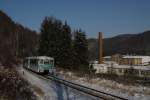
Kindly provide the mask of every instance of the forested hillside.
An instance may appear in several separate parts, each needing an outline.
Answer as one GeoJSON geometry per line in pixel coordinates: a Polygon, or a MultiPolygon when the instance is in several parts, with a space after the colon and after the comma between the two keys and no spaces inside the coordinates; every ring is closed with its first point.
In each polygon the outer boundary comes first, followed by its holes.
{"type": "Polygon", "coordinates": [[[12,64],[17,63],[17,59],[20,58],[25,57],[23,56],[35,55],[36,53],[37,44],[38,40],[38,36],[36,32],[29,29],[19,24],[14,22],[11,18],[4,13],[5,12],[0,11],[0,63],[3,65],[8,65],[12,64]]]}
{"type": "MultiPolygon", "coordinates": [[[[17,63],[18,59],[21,58],[28,56],[41,55],[51,56],[55,58],[56,60],[56,64],[63,67],[72,66],[72,68],[78,66],[82,65],[85,60],[87,63],[87,55],[90,61],[98,58],[98,43],[97,39],[88,39],[88,53],[86,50],[87,45],[86,44],[86,33],[80,30],[77,30],[73,32],[72,33],[71,28],[67,23],[67,22],[64,23],[60,20],[50,17],[46,17],[43,21],[42,25],[41,26],[41,35],[38,35],[37,32],[31,30],[15,22],[8,16],[4,13],[5,12],[0,11],[0,63],[3,65],[8,65],[12,64],[17,63]]],[[[126,34],[120,35],[110,38],[105,38],[104,41],[104,56],[111,55],[116,53],[127,54],[148,55],[150,55],[150,31],[145,31],[145,32],[137,34],[126,34]]]]}
{"type": "MultiPolygon", "coordinates": [[[[144,31],[146,32],[135,34],[126,34],[120,35],[110,38],[105,38],[104,41],[104,54],[105,56],[110,55],[117,53],[124,54],[128,54],[145,55],[150,55],[150,31],[144,31]]],[[[90,39],[88,40],[89,44],[90,59],[93,60],[98,58],[98,44],[97,39],[90,39]]]]}
{"type": "Polygon", "coordinates": [[[54,58],[55,60],[55,66],[57,66],[69,69],[88,69],[88,46],[86,37],[86,33],[80,29],[77,29],[73,32],[71,28],[67,23],[67,21],[64,22],[60,20],[50,16],[51,17],[45,17],[41,25],[40,32],[38,35],[37,32],[31,30],[15,22],[8,16],[4,13],[5,12],[0,11],[0,63],[5,66],[11,66],[18,63],[21,58],[21,61],[24,57],[31,56],[49,56],[54,58]]]}

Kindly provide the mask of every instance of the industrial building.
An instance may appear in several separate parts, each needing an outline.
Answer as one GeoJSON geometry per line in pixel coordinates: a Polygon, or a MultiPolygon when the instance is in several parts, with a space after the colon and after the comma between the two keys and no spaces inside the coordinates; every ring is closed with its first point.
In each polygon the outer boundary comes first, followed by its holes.
{"type": "Polygon", "coordinates": [[[119,65],[113,62],[107,62],[103,64],[93,64],[94,69],[96,69],[96,72],[94,73],[99,74],[97,73],[106,74],[111,74],[122,75],[131,74],[135,76],[143,77],[147,76],[145,77],[150,77],[150,66],[135,66],[123,65],[119,65]],[[131,72],[132,69],[132,74],[131,72]]]}
{"type": "Polygon", "coordinates": [[[123,56],[122,59],[121,64],[126,65],[149,65],[150,63],[150,56],[123,56]]]}
{"type": "Polygon", "coordinates": [[[150,56],[138,56],[126,55],[114,54],[116,55],[108,56],[104,57],[104,61],[112,61],[118,63],[120,65],[149,65],[150,63],[150,56]]]}
{"type": "Polygon", "coordinates": [[[134,72],[134,75],[142,77],[144,76],[145,78],[145,76],[150,77],[150,56],[143,56],[131,55],[127,55],[115,54],[111,56],[107,56],[103,57],[103,47],[102,34],[100,31],[98,37],[99,43],[98,41],[99,45],[99,57],[98,61],[94,61],[90,63],[90,67],[92,63],[93,67],[96,71],[96,73],[100,73],[107,74],[111,73],[119,75],[124,75],[131,72],[131,71],[134,72]]]}
{"type": "Polygon", "coordinates": [[[150,77],[150,56],[135,56],[127,55],[123,55],[115,54],[117,55],[103,57],[104,61],[103,60],[103,64],[99,64],[98,61],[95,61],[93,64],[93,68],[96,69],[96,73],[108,74],[112,73],[110,74],[123,75],[124,75],[128,73],[130,73],[131,70],[134,71],[134,75],[141,77],[150,77]]]}

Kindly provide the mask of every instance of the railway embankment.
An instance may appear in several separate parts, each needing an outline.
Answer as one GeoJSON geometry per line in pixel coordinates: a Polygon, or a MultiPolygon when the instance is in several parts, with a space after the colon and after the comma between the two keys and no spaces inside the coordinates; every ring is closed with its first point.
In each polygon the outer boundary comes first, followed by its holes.
{"type": "Polygon", "coordinates": [[[14,69],[16,68],[6,68],[2,66],[0,66],[0,100],[37,100],[37,98],[32,89],[31,88],[30,84],[22,78],[20,76],[16,70],[14,69]]]}
{"type": "Polygon", "coordinates": [[[39,100],[95,100],[95,97],[92,96],[84,93],[75,89],[72,88],[60,83],[61,82],[58,82],[52,79],[48,79],[45,77],[39,74],[33,72],[29,70],[25,69],[21,67],[18,70],[19,73],[21,77],[22,77],[29,82],[32,86],[36,95],[37,95],[39,100]]]}
{"type": "Polygon", "coordinates": [[[79,73],[74,72],[61,69],[62,70],[57,70],[57,74],[58,73],[66,80],[68,80],[74,83],[82,84],[83,85],[97,90],[112,94],[122,97],[126,98],[130,100],[149,100],[150,98],[150,87],[148,86],[139,85],[127,84],[120,83],[114,80],[111,80],[99,77],[94,77],[92,78],[85,75],[85,76],[78,75],[79,73]]]}
{"type": "Polygon", "coordinates": [[[20,67],[18,68],[17,69],[17,70],[20,76],[30,84],[32,89],[36,95],[37,96],[37,100],[56,100],[55,95],[54,97],[54,93],[52,93],[52,91],[50,87],[51,86],[50,82],[49,82],[46,80],[41,79],[37,77],[31,73],[27,70],[21,67],[20,67]]]}

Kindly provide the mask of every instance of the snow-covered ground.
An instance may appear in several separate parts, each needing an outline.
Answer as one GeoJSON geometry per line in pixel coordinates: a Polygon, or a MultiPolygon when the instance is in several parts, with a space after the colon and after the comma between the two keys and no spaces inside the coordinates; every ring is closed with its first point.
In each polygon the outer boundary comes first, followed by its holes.
{"type": "Polygon", "coordinates": [[[76,83],[81,84],[85,86],[89,87],[105,92],[113,94],[119,96],[126,98],[130,100],[150,100],[150,89],[149,87],[139,86],[125,85],[118,83],[114,81],[98,78],[89,80],[86,78],[77,77],[76,75],[70,72],[63,71],[59,71],[61,72],[57,72],[62,76],[64,76],[65,79],[76,83]]]}
{"type": "Polygon", "coordinates": [[[21,67],[19,68],[18,69],[19,74],[31,84],[33,88],[33,90],[37,96],[39,100],[97,100],[93,97],[91,97],[78,91],[67,87],[56,82],[44,79],[42,79],[42,78],[32,74],[30,71],[28,71],[25,69],[21,67]]]}
{"type": "MultiPolygon", "coordinates": [[[[89,87],[105,92],[109,93],[126,98],[132,100],[150,100],[150,89],[149,87],[139,86],[125,85],[118,83],[114,81],[97,78],[89,80],[87,78],[81,77],[77,77],[74,73],[61,71],[59,73],[64,79],[89,87]]],[[[18,71],[22,77],[26,79],[33,87],[33,89],[39,98],[39,100],[93,100],[95,99],[82,93],[76,90],[72,89],[60,84],[53,81],[43,79],[37,76],[32,74],[31,72],[26,70],[21,67],[18,70],[18,71]],[[24,71],[24,75],[23,73],[24,71]]]]}

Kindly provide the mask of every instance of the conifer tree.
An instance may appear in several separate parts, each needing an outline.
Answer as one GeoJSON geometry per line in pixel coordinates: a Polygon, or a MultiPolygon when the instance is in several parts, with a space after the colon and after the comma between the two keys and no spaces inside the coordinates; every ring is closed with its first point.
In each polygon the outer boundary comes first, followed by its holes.
{"type": "Polygon", "coordinates": [[[71,56],[70,58],[71,54],[71,41],[72,43],[71,36],[71,30],[69,26],[65,21],[65,24],[64,24],[59,20],[56,19],[52,17],[46,17],[42,24],[41,29],[41,35],[39,49],[39,55],[44,55],[54,57],[56,62],[55,61],[56,65],[57,65],[61,67],[70,67],[71,65],[71,56]]]}
{"type": "Polygon", "coordinates": [[[88,44],[85,33],[80,30],[78,30],[75,32],[74,43],[74,64],[76,68],[81,69],[88,69],[88,44]]]}
{"type": "Polygon", "coordinates": [[[59,62],[60,49],[61,35],[61,29],[62,25],[61,21],[58,20],[53,17],[46,17],[43,22],[41,26],[41,34],[40,38],[39,51],[39,55],[42,55],[54,57],[56,60],[57,65],[59,62]]]}
{"type": "Polygon", "coordinates": [[[61,49],[61,53],[62,51],[61,56],[61,66],[64,67],[69,67],[69,69],[72,65],[72,41],[71,36],[72,38],[71,33],[71,29],[65,20],[65,23],[62,28],[62,34],[61,49]]]}

